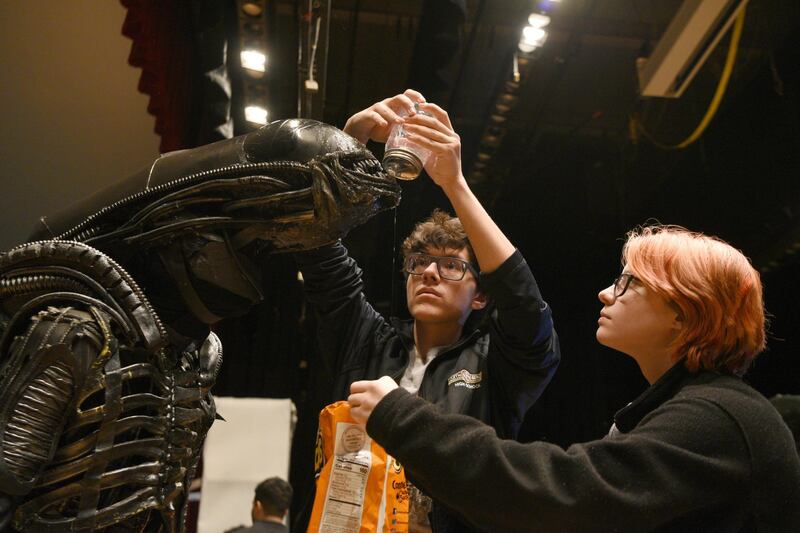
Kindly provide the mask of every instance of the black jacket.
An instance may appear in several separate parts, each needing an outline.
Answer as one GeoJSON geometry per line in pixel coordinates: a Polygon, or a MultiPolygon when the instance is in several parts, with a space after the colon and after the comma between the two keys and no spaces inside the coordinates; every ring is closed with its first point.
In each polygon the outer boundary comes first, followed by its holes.
{"type": "Polygon", "coordinates": [[[225,533],[288,533],[288,529],[285,525],[274,522],[260,521],[255,521],[251,527],[243,526],[226,531],[225,533]]]}
{"type": "MultiPolygon", "coordinates": [[[[495,308],[485,332],[476,330],[467,333],[454,345],[442,349],[427,368],[418,394],[449,412],[469,415],[493,426],[500,436],[515,438],[527,411],[540,395],[556,370],[560,356],[557,337],[553,329],[550,309],[543,300],[529,267],[520,253],[517,251],[494,272],[481,276],[481,288],[492,298],[495,308]]],[[[341,243],[296,255],[296,260],[303,274],[306,297],[318,314],[320,350],[335,373],[334,400],[346,399],[353,381],[389,375],[399,382],[409,362],[409,351],[413,346],[412,323],[384,319],[366,300],[362,292],[361,271],[341,243]]],[[[438,531],[456,530],[440,525],[438,531]]],[[[434,517],[436,523],[440,523],[435,506],[434,517]]],[[[413,470],[408,470],[413,482],[413,470]]]]}
{"type": "Polygon", "coordinates": [[[763,397],[736,377],[709,372],[689,373],[680,362],[627,407],[618,412],[610,435],[601,440],[570,446],[567,450],[542,442],[525,444],[497,439],[491,429],[467,417],[443,414],[434,406],[401,390],[392,391],[377,405],[368,422],[367,432],[391,454],[413,471],[420,486],[482,530],[508,532],[637,531],[781,532],[800,531],[800,464],[791,433],[773,407],[763,397]]]}

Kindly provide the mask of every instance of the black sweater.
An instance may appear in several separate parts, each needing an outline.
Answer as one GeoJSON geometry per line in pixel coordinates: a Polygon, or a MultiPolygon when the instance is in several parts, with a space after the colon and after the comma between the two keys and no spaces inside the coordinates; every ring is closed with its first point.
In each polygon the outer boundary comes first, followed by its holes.
{"type": "Polygon", "coordinates": [[[632,403],[617,414],[613,431],[604,439],[570,446],[567,450],[542,442],[525,444],[497,438],[492,429],[468,417],[441,413],[436,407],[399,389],[391,392],[376,407],[367,424],[368,433],[413,473],[417,484],[480,529],[499,532],[530,531],[733,531],[800,532],[800,465],[791,434],[774,408],[759,394],[736,377],[707,372],[690,374],[680,362],[632,403]]]}
{"type": "MultiPolygon", "coordinates": [[[[550,308],[543,300],[531,270],[519,251],[515,251],[498,269],[481,275],[481,288],[494,300],[495,310],[487,321],[486,331],[476,330],[465,333],[458,342],[442,349],[426,369],[418,394],[448,412],[468,415],[491,425],[498,434],[507,438],[515,438],[527,411],[538,398],[554,374],[560,359],[558,339],[553,327],[550,308]]],[[[389,375],[399,382],[409,362],[409,352],[413,348],[412,323],[386,319],[374,310],[364,296],[360,269],[340,243],[295,255],[295,259],[304,276],[304,292],[318,315],[318,342],[322,356],[335,374],[333,401],[347,398],[351,382],[389,375]]],[[[467,531],[434,501],[432,524],[435,533],[467,531]]],[[[413,472],[407,471],[413,482],[413,472]]]]}
{"type": "MultiPolygon", "coordinates": [[[[457,343],[443,348],[426,369],[418,394],[449,412],[469,415],[492,425],[502,437],[515,438],[527,411],[541,394],[557,368],[560,358],[560,351],[549,308],[542,298],[532,273],[520,252],[516,251],[495,272],[481,275],[481,287],[494,301],[496,308],[485,331],[467,331],[457,343]]],[[[304,293],[318,315],[318,342],[322,356],[333,371],[335,378],[333,400],[346,399],[351,382],[389,375],[399,382],[409,362],[409,352],[413,347],[412,322],[386,319],[373,309],[362,292],[361,270],[340,243],[294,256],[304,276],[304,293]]]]}

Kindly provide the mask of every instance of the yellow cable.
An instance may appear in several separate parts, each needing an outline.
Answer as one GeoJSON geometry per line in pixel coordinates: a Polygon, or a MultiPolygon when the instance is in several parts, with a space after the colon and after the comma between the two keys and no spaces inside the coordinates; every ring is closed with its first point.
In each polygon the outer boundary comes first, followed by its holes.
{"type": "Polygon", "coordinates": [[[674,145],[668,145],[660,142],[653,138],[646,130],[641,122],[635,118],[632,119],[641,133],[654,144],[663,149],[681,149],[686,147],[695,142],[703,133],[714,116],[724,95],[734,66],[745,17],[745,7],[743,4],[737,16],[734,24],[726,60],[717,88],[705,115],[696,128],[684,141],[674,145]]]}

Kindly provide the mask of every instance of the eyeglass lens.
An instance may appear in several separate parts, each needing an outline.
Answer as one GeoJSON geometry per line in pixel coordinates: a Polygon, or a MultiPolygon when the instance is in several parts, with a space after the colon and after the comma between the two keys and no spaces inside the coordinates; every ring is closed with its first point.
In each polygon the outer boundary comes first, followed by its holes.
{"type": "Polygon", "coordinates": [[[467,263],[457,258],[432,256],[421,254],[415,254],[408,257],[406,263],[406,271],[411,274],[422,275],[432,262],[436,262],[438,275],[445,279],[457,281],[463,278],[467,269],[467,263]]]}
{"type": "Polygon", "coordinates": [[[634,276],[630,274],[622,274],[614,280],[614,297],[615,299],[623,295],[626,291],[630,283],[634,276]]]}

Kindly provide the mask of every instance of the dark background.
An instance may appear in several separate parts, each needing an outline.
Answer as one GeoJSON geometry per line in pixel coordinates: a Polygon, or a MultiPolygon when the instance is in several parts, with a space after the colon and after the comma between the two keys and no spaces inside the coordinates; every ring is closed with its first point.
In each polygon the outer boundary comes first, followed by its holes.
{"type": "MultiPolygon", "coordinates": [[[[517,93],[519,100],[509,119],[503,142],[495,152],[487,179],[471,182],[492,215],[527,258],[553,311],[562,341],[563,361],[554,381],[531,414],[525,428],[525,438],[544,438],[563,445],[600,436],[607,430],[613,413],[646,386],[635,364],[625,356],[599,346],[593,338],[600,305],[595,296],[620,272],[619,256],[625,233],[636,225],[655,220],[717,235],[743,250],[763,273],[767,308],[772,315],[768,348],[746,378],[766,395],[800,391],[797,355],[797,250],[799,183],[798,77],[800,73],[800,5],[790,1],[750,1],[735,68],[720,110],[700,140],[684,150],[665,150],[630,132],[629,117],[638,116],[652,136],[669,145],[684,139],[702,119],[716,87],[728,49],[726,36],[681,99],[642,99],[637,92],[634,59],[649,52],[681,2],[577,1],[552,3],[550,36],[530,65],[517,93]]],[[[385,2],[365,1],[337,2],[331,14],[323,120],[342,126],[351,113],[411,86],[447,109],[462,140],[465,171],[469,179],[487,119],[499,90],[510,77],[512,53],[532,2],[385,2]]],[[[384,213],[352,233],[345,242],[364,270],[369,300],[385,312],[405,313],[401,276],[392,272],[395,247],[417,221],[448,202],[426,176],[403,185],[403,202],[396,212],[384,213]]],[[[271,369],[253,376],[255,362],[227,364],[217,388],[225,394],[308,395],[307,373],[315,373],[313,339],[303,338],[289,348],[281,336],[265,332],[263,312],[254,324],[236,323],[227,345],[242,343],[245,330],[255,332],[248,355],[271,369]]],[[[296,109],[296,64],[270,56],[275,81],[269,94],[273,116],[290,116],[296,109]]],[[[276,2],[272,16],[275,53],[291,56],[301,24],[291,2],[276,2]]],[[[295,304],[286,287],[295,285],[291,263],[277,258],[284,270],[281,296],[295,304]]],[[[281,311],[270,302],[271,320],[280,320],[281,311]]],[[[287,324],[303,312],[298,308],[288,314],[287,324]]]]}
{"type": "MultiPolygon", "coordinates": [[[[651,136],[666,145],[685,139],[704,115],[719,80],[730,39],[725,36],[682,98],[676,100],[640,98],[634,66],[635,58],[648,54],[681,3],[677,1],[567,1],[538,4],[551,10],[550,38],[531,61],[516,92],[517,102],[483,179],[476,179],[472,170],[493,104],[511,75],[511,60],[522,25],[535,2],[387,2],[365,1],[337,2],[331,16],[324,107],[313,109],[324,121],[342,126],[351,113],[411,86],[447,109],[462,139],[465,173],[490,213],[527,258],[550,305],[562,343],[562,363],[551,385],[529,414],[521,434],[524,440],[542,439],[563,445],[604,436],[615,412],[647,386],[632,359],[596,344],[594,334],[600,305],[595,296],[618,274],[624,233],[639,224],[658,221],[717,235],[743,250],[762,273],[770,322],[768,348],[745,378],[763,394],[800,393],[798,350],[798,249],[800,245],[800,137],[798,105],[800,74],[800,4],[792,1],[750,1],[735,67],[720,109],[700,140],[684,150],[664,150],[630,129],[631,116],[641,121],[651,136]]],[[[293,396],[300,412],[293,462],[293,483],[302,483],[319,408],[325,402],[329,376],[316,362],[313,334],[299,335],[290,348],[278,333],[300,316],[300,330],[311,331],[310,317],[298,306],[292,264],[279,259],[287,308],[268,302],[265,310],[221,330],[226,343],[237,345],[236,364],[226,364],[216,389],[224,394],[293,396]],[[264,327],[285,320],[284,326],[264,327]]],[[[365,272],[366,292],[371,302],[382,311],[406,314],[401,276],[392,270],[400,240],[436,206],[448,206],[443,196],[425,176],[403,186],[403,202],[396,212],[384,213],[353,233],[344,241],[365,272]]],[[[299,24],[291,2],[277,2],[273,20],[276,51],[290,55],[299,24]]],[[[297,77],[288,69],[276,72],[270,103],[280,116],[290,116],[296,105],[297,77]]]]}

